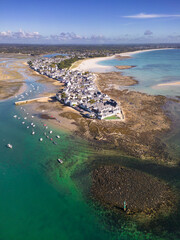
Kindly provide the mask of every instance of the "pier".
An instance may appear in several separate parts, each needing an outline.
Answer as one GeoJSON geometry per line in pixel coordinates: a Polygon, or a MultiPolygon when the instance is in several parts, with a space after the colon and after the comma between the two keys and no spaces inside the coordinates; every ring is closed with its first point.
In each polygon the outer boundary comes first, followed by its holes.
{"type": "Polygon", "coordinates": [[[51,99],[55,97],[54,93],[53,95],[44,97],[35,98],[26,100],[18,101],[15,102],[15,105],[22,105],[34,102],[46,102],[51,100],[53,100],[51,99]]]}

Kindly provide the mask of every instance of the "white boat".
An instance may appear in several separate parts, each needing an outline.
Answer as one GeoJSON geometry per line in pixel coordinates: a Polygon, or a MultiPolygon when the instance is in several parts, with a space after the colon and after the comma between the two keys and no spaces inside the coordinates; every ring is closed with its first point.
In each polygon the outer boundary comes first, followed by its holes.
{"type": "Polygon", "coordinates": [[[58,162],[62,164],[63,162],[64,161],[60,159],[60,158],[56,160],[58,161],[58,162]]]}
{"type": "Polygon", "coordinates": [[[28,117],[24,117],[25,121],[27,118],[28,117]]]}
{"type": "Polygon", "coordinates": [[[34,127],[35,127],[35,123],[34,125],[31,126],[34,127]]]}
{"type": "Polygon", "coordinates": [[[33,114],[32,117],[33,118],[34,118],[33,114]]]}
{"type": "Polygon", "coordinates": [[[33,131],[32,134],[33,135],[36,133],[33,131]]]}
{"type": "Polygon", "coordinates": [[[43,140],[43,138],[38,139],[42,142],[43,140]]]}
{"type": "Polygon", "coordinates": [[[60,136],[58,135],[55,137],[60,138],[60,136]]]}
{"type": "Polygon", "coordinates": [[[25,122],[22,122],[22,124],[25,124],[25,122]]]}
{"type": "Polygon", "coordinates": [[[29,126],[26,127],[29,128],[29,126]]]}
{"type": "Polygon", "coordinates": [[[20,119],[20,117],[17,118],[20,119]]]}
{"type": "Polygon", "coordinates": [[[17,115],[12,116],[15,118],[17,118],[17,115]]]}
{"type": "Polygon", "coordinates": [[[11,149],[13,148],[11,144],[7,144],[7,147],[11,149]]]}
{"type": "Polygon", "coordinates": [[[50,135],[52,132],[53,131],[49,131],[50,135]]]}
{"type": "Polygon", "coordinates": [[[35,123],[31,123],[31,126],[35,125],[33,124],[35,123]]]}

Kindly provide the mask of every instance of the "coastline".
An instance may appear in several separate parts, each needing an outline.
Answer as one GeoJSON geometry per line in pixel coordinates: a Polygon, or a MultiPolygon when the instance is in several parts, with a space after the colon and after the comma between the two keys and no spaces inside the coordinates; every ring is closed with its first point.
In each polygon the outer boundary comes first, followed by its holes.
{"type": "Polygon", "coordinates": [[[116,69],[116,67],[112,66],[103,66],[97,63],[101,61],[116,59],[120,56],[120,58],[123,57],[123,59],[127,57],[127,58],[139,53],[154,51],[165,50],[172,49],[174,48],[162,48],[160,49],[154,49],[140,50],[132,52],[126,52],[117,54],[107,57],[102,57],[90,59],[86,59],[81,62],[76,68],[73,68],[73,70],[85,71],[96,72],[106,72],[115,71],[116,69]]]}
{"type": "MultiPolygon", "coordinates": [[[[75,111],[69,107],[65,107],[58,102],[59,101],[54,102],[42,103],[29,104],[29,107],[32,108],[32,111],[37,110],[37,117],[41,118],[60,129],[68,131],[76,137],[78,132],[78,135],[89,140],[93,140],[95,148],[101,147],[103,151],[105,146],[108,152],[108,145],[112,144],[115,151],[119,152],[122,149],[127,147],[127,154],[131,155],[138,156],[138,152],[133,152],[130,150],[134,150],[130,144],[132,143],[136,144],[136,148],[142,151],[142,143],[146,147],[144,152],[148,152],[148,145],[155,144],[153,147],[161,147],[157,142],[153,142],[154,138],[153,134],[151,139],[149,138],[150,141],[146,141],[152,131],[146,133],[146,122],[142,123],[138,121],[134,127],[133,125],[136,119],[132,120],[135,115],[129,116],[131,112],[135,111],[135,114],[140,115],[142,114],[142,118],[148,118],[146,114],[151,114],[151,112],[146,111],[148,107],[152,110],[151,102],[153,106],[155,100],[160,101],[154,104],[154,112],[155,120],[159,120],[158,116],[158,112],[165,100],[164,99],[156,98],[155,97],[151,98],[146,94],[136,94],[136,92],[128,93],[128,91],[120,90],[115,89],[115,83],[112,82],[103,87],[105,90],[111,92],[115,92],[119,98],[119,99],[123,98],[124,104],[128,118],[126,122],[128,129],[123,122],[120,126],[119,125],[120,129],[119,133],[115,128],[118,126],[119,122],[114,122],[112,127],[112,121],[96,121],[92,120],[84,119],[75,111]],[[138,127],[143,130],[142,135],[142,142],[140,142],[138,138],[134,134],[138,127]],[[137,103],[138,99],[141,99],[141,96],[145,109],[141,108],[137,112],[140,101],[137,103]],[[45,109],[44,107],[48,108],[45,112],[44,116],[42,116],[42,109],[45,109]],[[91,128],[91,136],[87,130],[88,128],[91,128]],[[147,102],[152,100],[148,106],[147,102]],[[100,145],[104,142],[107,145],[100,145]],[[56,118],[61,121],[61,124],[56,119],[56,118]],[[127,106],[126,104],[127,100],[129,105],[127,106]],[[55,118],[51,118],[52,114],[55,118]],[[132,138],[128,137],[132,134],[132,138]],[[119,142],[121,138],[122,142],[119,142]]],[[[117,185],[116,186],[117,181],[115,178],[110,178],[115,176],[114,169],[111,172],[112,174],[109,173],[110,177],[109,186],[105,195],[107,197],[111,197],[110,194],[117,189],[118,192],[120,192],[117,185]],[[110,185],[111,182],[114,185],[110,185]],[[112,186],[115,186],[112,190],[112,186]]],[[[132,192],[129,186],[131,183],[131,178],[135,184],[137,179],[136,177],[141,176],[134,170],[131,172],[135,175],[135,179],[127,175],[125,176],[125,180],[130,182],[126,189],[132,194],[134,198],[138,195],[136,185],[132,192]]],[[[37,74],[36,79],[45,79],[40,81],[46,85],[52,85],[57,81],[37,74]]],[[[150,215],[152,210],[152,216],[158,214],[159,206],[152,208],[150,202],[150,207],[145,214],[150,215]]],[[[107,178],[104,173],[106,169],[98,169],[98,179],[102,176],[107,182],[107,178]]],[[[168,210],[166,206],[165,207],[166,216],[172,214],[170,205],[168,210]]],[[[118,205],[112,201],[111,202],[112,207],[122,207],[122,203],[118,205]]],[[[134,206],[132,206],[132,211],[126,212],[130,214],[134,212],[134,206]]],[[[147,126],[153,123],[147,119],[147,126]]],[[[139,179],[139,180],[142,185],[144,182],[143,178],[139,179]]],[[[99,82],[99,86],[102,86],[103,80],[99,82]]],[[[98,196],[96,199],[101,203],[101,196],[98,200],[98,196]]],[[[118,165],[120,166],[120,161],[117,160],[118,165]]],[[[152,190],[151,186],[148,188],[150,189],[148,193],[152,190]]],[[[164,201],[168,203],[168,199],[162,200],[164,201]]],[[[157,160],[155,155],[154,163],[157,160]]],[[[101,194],[104,190],[101,187],[101,194]]],[[[159,153],[161,154],[161,152],[157,152],[157,158],[159,153]]],[[[113,166],[113,161],[109,163],[113,166]]],[[[100,178],[100,183],[102,183],[102,178],[100,178]]],[[[166,191],[164,196],[164,192],[162,197],[166,196],[166,191]]],[[[144,161],[145,163],[147,159],[145,157],[144,161]]],[[[148,159],[153,162],[152,158],[148,159]]],[[[155,124],[152,128],[156,128],[155,124]]],[[[143,152],[139,153],[143,156],[143,152]]],[[[128,172],[125,168],[124,172],[128,172]]],[[[142,200],[140,198],[139,204],[142,200]]],[[[147,179],[149,185],[149,179],[147,179]]],[[[156,133],[159,134],[158,130],[156,133]]],[[[155,185],[155,190],[157,190],[156,187],[155,185]]],[[[109,160],[107,157],[107,162],[109,160]]],[[[109,167],[107,169],[109,172],[109,167]]],[[[123,183],[122,181],[119,183],[123,183]]],[[[159,124],[159,122],[156,123],[159,124]]],[[[133,160],[136,161],[136,159],[133,160]]],[[[119,195],[118,198],[119,201],[119,195]]]]}

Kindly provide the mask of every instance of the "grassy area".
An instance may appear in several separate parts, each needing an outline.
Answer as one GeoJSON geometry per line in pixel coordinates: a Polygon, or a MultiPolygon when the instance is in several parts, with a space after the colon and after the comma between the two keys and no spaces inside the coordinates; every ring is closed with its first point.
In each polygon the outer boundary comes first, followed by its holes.
{"type": "Polygon", "coordinates": [[[114,115],[109,117],[103,118],[106,120],[111,120],[120,119],[118,116],[114,115]]]}

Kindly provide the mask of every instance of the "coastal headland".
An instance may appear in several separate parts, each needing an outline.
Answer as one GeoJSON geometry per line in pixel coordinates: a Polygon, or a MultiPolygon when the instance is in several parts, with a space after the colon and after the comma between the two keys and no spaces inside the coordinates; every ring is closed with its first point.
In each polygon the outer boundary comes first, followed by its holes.
{"type": "MultiPolygon", "coordinates": [[[[125,121],[119,121],[119,119],[103,120],[83,118],[76,110],[72,110],[72,108],[62,106],[59,102],[58,113],[56,111],[57,104],[53,102],[42,104],[42,106],[34,104],[39,108],[46,108],[49,113],[52,113],[57,116],[59,120],[64,119],[69,119],[76,127],[76,133],[99,145],[106,145],[109,149],[114,148],[119,149],[126,154],[143,159],[149,159],[162,162],[171,163],[175,163],[168,152],[166,144],[161,139],[161,135],[170,130],[171,126],[171,120],[164,110],[168,99],[163,96],[155,96],[133,91],[128,91],[127,87],[138,83],[139,82],[131,77],[122,75],[120,72],[106,72],[104,73],[96,73],[96,78],[94,83],[100,91],[106,94],[116,101],[122,108],[125,117],[125,121]],[[66,109],[65,113],[63,109],[66,109]]],[[[88,71],[92,62],[92,66],[95,62],[106,58],[98,58],[85,60],[79,65],[81,70],[81,64],[87,65],[84,70],[88,71]]],[[[123,53],[123,57],[130,55],[135,53],[123,53]]],[[[49,83],[52,82],[55,84],[56,80],[48,79],[49,83]]],[[[48,78],[43,76],[44,78],[43,82],[46,83],[48,78]]]]}
{"type": "MultiPolygon", "coordinates": [[[[153,96],[138,92],[128,90],[127,87],[139,83],[133,77],[125,76],[118,72],[107,72],[103,73],[96,73],[95,83],[100,91],[106,94],[117,101],[121,106],[126,119],[123,122],[118,119],[108,120],[89,119],[82,117],[79,112],[72,108],[63,105],[55,99],[51,99],[44,102],[28,104],[31,111],[41,118],[45,119],[56,126],[73,134],[89,140],[92,145],[96,146],[100,149],[112,149],[120,152],[125,155],[143,159],[144,161],[148,160],[162,164],[175,164],[172,159],[167,147],[161,139],[161,135],[170,130],[171,126],[171,119],[166,115],[165,108],[168,98],[161,96],[153,96]],[[42,110],[45,111],[42,115],[42,110]]],[[[97,196],[98,182],[101,177],[102,183],[107,181],[108,177],[106,170],[113,173],[115,170],[112,165],[112,169],[108,167],[103,166],[95,171],[92,176],[93,182],[93,197],[102,203],[103,191],[106,196],[109,190],[112,186],[108,185],[106,190],[102,184],[102,191],[97,196]]],[[[128,191],[133,191],[129,183],[136,180],[142,190],[142,185],[148,191],[142,196],[143,200],[145,196],[150,197],[147,193],[150,189],[154,189],[154,187],[157,183],[145,176],[139,177],[138,182],[134,175],[138,178],[139,172],[132,170],[132,174],[127,168],[127,173],[125,179],[128,191]],[[151,183],[148,187],[141,184],[144,178],[151,183]]],[[[25,71],[36,78],[40,82],[48,86],[52,93],[64,87],[57,81],[41,75],[24,65],[25,71]]],[[[138,211],[142,211],[148,213],[157,210],[159,205],[153,205],[151,198],[144,202],[147,208],[139,209],[137,203],[139,195],[135,195],[136,201],[131,203],[125,192],[122,198],[127,197],[127,201],[131,213],[138,211]]],[[[167,188],[159,183],[158,187],[162,189],[160,201],[168,203],[171,192],[167,186],[167,188]]],[[[122,175],[121,176],[122,169],[118,166],[117,174],[115,178],[111,175],[109,182],[115,184],[115,193],[119,185],[122,175]]],[[[113,193],[110,198],[111,204],[105,201],[104,203],[116,207],[115,199],[118,195],[113,193]]],[[[116,206],[121,209],[122,201],[116,206]]],[[[45,92],[42,97],[48,95],[45,92]]],[[[134,190],[137,186],[132,185],[134,190]]],[[[170,209],[173,205],[169,203],[170,209]]],[[[92,63],[95,60],[91,59],[92,63]]]]}

